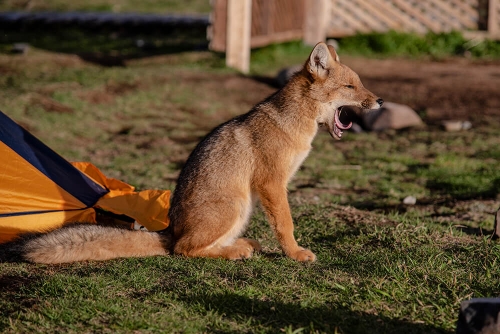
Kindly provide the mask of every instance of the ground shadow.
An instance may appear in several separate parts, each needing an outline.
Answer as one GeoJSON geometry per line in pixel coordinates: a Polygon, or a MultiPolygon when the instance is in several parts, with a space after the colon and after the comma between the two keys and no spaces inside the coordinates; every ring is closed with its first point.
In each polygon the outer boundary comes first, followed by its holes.
{"type": "Polygon", "coordinates": [[[2,315],[0,318],[0,332],[2,332],[9,327],[9,318],[25,309],[31,309],[41,302],[38,298],[28,296],[20,297],[22,290],[30,287],[31,286],[39,284],[42,279],[41,277],[34,275],[28,277],[12,275],[4,275],[0,277],[0,293],[3,303],[2,315]]]}
{"type": "Polygon", "coordinates": [[[208,41],[206,37],[206,26],[200,24],[189,26],[183,25],[161,26],[142,26],[126,24],[121,25],[77,26],[69,24],[51,24],[33,23],[27,22],[10,25],[0,24],[1,33],[0,38],[0,52],[8,53],[15,52],[21,52],[25,49],[16,50],[13,45],[25,44],[40,49],[62,53],[74,54],[86,61],[103,66],[124,66],[127,60],[142,58],[165,54],[170,54],[189,51],[208,50],[208,41]]]}
{"type": "MultiPolygon", "coordinates": [[[[325,332],[354,333],[453,333],[430,325],[413,323],[403,320],[393,319],[383,316],[351,310],[347,307],[340,307],[336,305],[327,305],[316,307],[301,306],[299,302],[295,303],[285,303],[269,300],[264,301],[241,296],[234,293],[216,294],[207,293],[203,295],[198,294],[184,297],[182,301],[189,304],[202,305],[205,310],[215,311],[229,319],[239,322],[247,322],[265,327],[267,332],[278,333],[291,326],[293,329],[304,328],[319,330],[325,332]]],[[[232,331],[218,328],[210,328],[210,331],[225,333],[232,333],[232,331]]]]}
{"type": "MultiPolygon", "coordinates": [[[[447,194],[453,196],[454,199],[459,200],[489,199],[495,199],[500,188],[500,178],[497,177],[491,180],[489,187],[478,187],[475,182],[468,181],[466,182],[459,182],[454,179],[452,180],[432,179],[427,181],[426,188],[432,191],[437,192],[440,194],[447,194]]],[[[461,178],[458,175],[456,179],[461,178]]]]}

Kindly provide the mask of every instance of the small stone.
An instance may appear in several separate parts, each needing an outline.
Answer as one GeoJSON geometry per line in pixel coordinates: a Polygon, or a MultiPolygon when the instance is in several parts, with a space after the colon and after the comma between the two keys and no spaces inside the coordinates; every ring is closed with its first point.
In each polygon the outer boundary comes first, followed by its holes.
{"type": "Polygon", "coordinates": [[[403,204],[408,205],[415,205],[417,201],[416,197],[412,196],[408,196],[403,199],[403,204]]]}
{"type": "Polygon", "coordinates": [[[471,122],[467,121],[451,120],[446,120],[441,123],[441,124],[445,131],[450,132],[452,132],[464,130],[469,130],[472,126],[471,122]]]}
{"type": "Polygon", "coordinates": [[[337,40],[333,39],[328,39],[326,42],[327,45],[329,45],[333,46],[336,51],[340,50],[339,49],[339,44],[337,40]]]}
{"type": "Polygon", "coordinates": [[[135,41],[136,47],[141,48],[143,48],[145,46],[146,42],[142,39],[138,39],[135,41]]]}
{"type": "Polygon", "coordinates": [[[11,51],[12,53],[21,54],[27,54],[30,48],[30,45],[26,43],[16,43],[12,45],[11,51]]]}
{"type": "Polygon", "coordinates": [[[462,129],[464,130],[468,130],[472,128],[472,123],[468,121],[464,121],[462,124],[462,129]]]}

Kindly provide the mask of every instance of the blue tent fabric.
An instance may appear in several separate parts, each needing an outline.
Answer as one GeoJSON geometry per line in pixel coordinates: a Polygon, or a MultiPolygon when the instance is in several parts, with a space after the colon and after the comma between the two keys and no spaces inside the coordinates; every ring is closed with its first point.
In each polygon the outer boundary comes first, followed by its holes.
{"type": "MultiPolygon", "coordinates": [[[[95,182],[76,168],[70,163],[40,141],[0,111],[0,140],[28,162],[53,181],[88,207],[92,207],[102,196],[110,191],[95,182]]],[[[10,163],[6,161],[2,163],[10,163]]]]}

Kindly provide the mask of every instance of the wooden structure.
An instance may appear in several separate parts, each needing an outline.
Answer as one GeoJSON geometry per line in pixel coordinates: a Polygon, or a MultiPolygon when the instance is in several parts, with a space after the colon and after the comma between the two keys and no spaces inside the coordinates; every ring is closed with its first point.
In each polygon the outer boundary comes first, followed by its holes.
{"type": "Polygon", "coordinates": [[[487,15],[488,25],[487,30],[493,38],[497,36],[500,24],[499,20],[500,2],[495,0],[373,0],[331,0],[336,4],[331,8],[328,35],[339,37],[351,35],[357,33],[383,32],[390,30],[421,33],[432,31],[436,33],[454,31],[479,31],[487,27],[481,27],[483,16],[487,15]]]}
{"type": "Polygon", "coordinates": [[[416,33],[460,31],[469,36],[481,36],[500,40],[500,0],[211,0],[213,7],[208,35],[211,50],[227,53],[226,64],[243,72],[249,72],[250,49],[292,40],[303,39],[306,44],[313,45],[330,37],[343,37],[360,33],[383,32],[391,30],[416,33]]]}
{"type": "MultiPolygon", "coordinates": [[[[211,26],[209,30],[210,46],[212,50],[221,52],[226,51],[226,34],[230,31],[232,27],[227,26],[229,9],[230,5],[235,2],[238,7],[240,2],[250,2],[251,6],[251,11],[245,19],[251,21],[251,48],[260,47],[273,43],[277,43],[285,41],[301,39],[303,35],[305,0],[212,0],[213,6],[213,10],[211,16],[211,26]]],[[[242,23],[241,18],[237,23],[242,23]]]]}

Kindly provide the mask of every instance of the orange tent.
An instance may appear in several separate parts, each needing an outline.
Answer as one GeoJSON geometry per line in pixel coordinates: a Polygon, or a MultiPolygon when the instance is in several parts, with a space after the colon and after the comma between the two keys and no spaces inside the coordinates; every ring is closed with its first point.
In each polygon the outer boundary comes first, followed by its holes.
{"type": "Polygon", "coordinates": [[[14,239],[19,234],[30,232],[46,232],[61,227],[68,222],[81,222],[96,223],[96,209],[102,209],[115,214],[128,216],[151,231],[159,231],[169,226],[168,215],[170,190],[148,190],[136,192],[134,187],[116,179],[108,178],[93,165],[86,162],[70,163],[56,153],[0,111],[0,155],[2,159],[0,166],[0,243],[14,239]]]}

